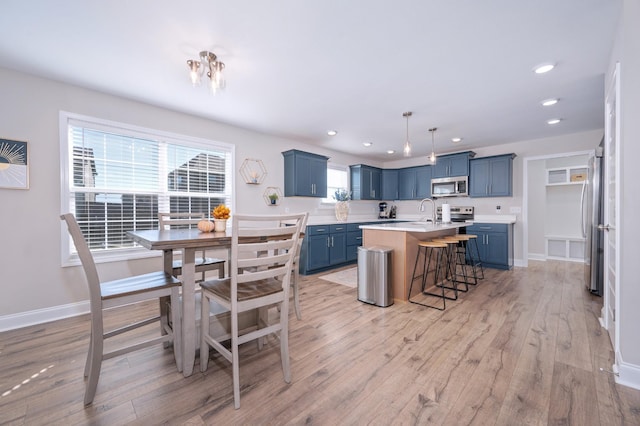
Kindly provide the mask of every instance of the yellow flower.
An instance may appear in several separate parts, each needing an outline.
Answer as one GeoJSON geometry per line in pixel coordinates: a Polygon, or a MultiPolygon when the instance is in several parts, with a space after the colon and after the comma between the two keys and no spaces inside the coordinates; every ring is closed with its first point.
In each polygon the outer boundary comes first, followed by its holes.
{"type": "Polygon", "coordinates": [[[230,215],[230,209],[223,204],[221,204],[216,207],[212,212],[214,219],[229,219],[230,215]]]}

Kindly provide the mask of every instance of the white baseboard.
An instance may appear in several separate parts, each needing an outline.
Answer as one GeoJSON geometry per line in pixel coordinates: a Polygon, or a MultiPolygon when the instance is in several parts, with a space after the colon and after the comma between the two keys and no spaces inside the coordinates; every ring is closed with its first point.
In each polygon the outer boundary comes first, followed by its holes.
{"type": "Polygon", "coordinates": [[[542,254],[536,253],[530,253],[528,254],[528,258],[529,260],[542,261],[546,261],[546,256],[543,252],[542,254]]]}
{"type": "Polygon", "coordinates": [[[620,362],[617,366],[617,370],[618,374],[615,378],[616,383],[639,390],[640,390],[640,366],[633,364],[625,363],[624,361],[620,361],[620,362]]]}
{"type": "Polygon", "coordinates": [[[521,259],[514,259],[514,266],[517,267],[526,267],[528,266],[527,262],[521,259]]]}
{"type": "Polygon", "coordinates": [[[89,313],[90,311],[89,301],[84,301],[70,304],[41,309],[2,316],[0,316],[0,332],[48,322],[89,313]]]}

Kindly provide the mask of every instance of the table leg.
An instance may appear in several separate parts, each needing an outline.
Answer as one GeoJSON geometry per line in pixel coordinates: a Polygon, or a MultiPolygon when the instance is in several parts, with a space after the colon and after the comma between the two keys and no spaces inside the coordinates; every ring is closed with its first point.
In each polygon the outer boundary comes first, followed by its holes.
{"type": "Polygon", "coordinates": [[[182,358],[183,368],[183,374],[186,378],[192,374],[195,360],[196,341],[195,294],[195,249],[191,248],[183,248],[182,252],[182,344],[183,354],[182,358]]]}

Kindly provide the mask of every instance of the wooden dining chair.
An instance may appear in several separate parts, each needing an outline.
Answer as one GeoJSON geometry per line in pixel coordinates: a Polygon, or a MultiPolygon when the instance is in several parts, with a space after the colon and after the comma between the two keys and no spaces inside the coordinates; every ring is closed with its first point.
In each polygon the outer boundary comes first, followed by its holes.
{"type": "MultiPolygon", "coordinates": [[[[158,213],[159,229],[184,228],[196,228],[199,221],[206,219],[204,213],[181,213],[158,213]]],[[[202,273],[201,281],[204,281],[206,277],[205,274],[208,271],[218,271],[218,277],[222,278],[225,274],[224,270],[225,260],[206,256],[205,249],[196,254],[195,262],[196,266],[196,273],[202,273]]],[[[182,275],[182,259],[176,258],[173,262],[173,275],[178,276],[182,275]]]]}
{"type": "Polygon", "coordinates": [[[289,292],[291,284],[292,267],[302,224],[308,213],[276,216],[262,216],[236,215],[232,216],[232,235],[230,269],[229,278],[208,280],[201,283],[202,293],[200,363],[201,371],[207,371],[210,345],[232,364],[234,404],[236,409],[240,407],[239,374],[239,345],[274,333],[279,334],[281,358],[285,382],[290,383],[291,378],[288,345],[289,292]],[[209,332],[208,311],[211,299],[230,311],[231,326],[228,335],[214,336],[209,332]],[[258,309],[259,318],[266,318],[265,310],[275,306],[279,308],[279,321],[274,323],[259,320],[258,326],[239,332],[239,317],[241,313],[258,309]],[[283,227],[278,225],[283,220],[288,220],[291,226],[283,227]],[[223,342],[230,340],[230,350],[223,342]]]}
{"type": "Polygon", "coordinates": [[[181,317],[179,308],[171,310],[171,317],[160,336],[146,339],[138,338],[131,344],[105,352],[104,344],[106,339],[131,331],[160,320],[160,315],[130,324],[120,328],[105,332],[103,314],[105,310],[155,299],[170,298],[174,307],[179,307],[179,293],[181,282],[165,272],[154,272],[107,282],[100,282],[95,263],[87,243],[75,218],[71,213],[61,215],[61,219],[65,221],[83,267],[89,290],[91,321],[90,343],[83,376],[88,377],[84,398],[84,405],[92,404],[94,398],[100,373],[102,361],[111,358],[156,344],[169,342],[173,342],[174,354],[179,371],[181,371],[181,317]]]}

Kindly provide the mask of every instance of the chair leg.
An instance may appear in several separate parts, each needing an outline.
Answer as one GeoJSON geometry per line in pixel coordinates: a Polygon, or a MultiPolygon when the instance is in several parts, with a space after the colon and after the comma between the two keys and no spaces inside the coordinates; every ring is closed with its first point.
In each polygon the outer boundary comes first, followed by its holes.
{"type": "MultiPolygon", "coordinates": [[[[169,313],[170,307],[169,309],[168,303],[170,303],[170,297],[159,297],[160,323],[160,329],[161,335],[166,335],[167,333],[169,313]]],[[[163,342],[163,348],[166,349],[170,346],[170,342],[163,342]]]]}
{"type": "Polygon", "coordinates": [[[179,297],[179,287],[173,287],[171,297],[171,315],[172,323],[173,345],[174,357],[176,361],[176,365],[179,372],[182,372],[183,368],[182,361],[182,316],[179,297]]]}
{"type": "MultiPolygon", "coordinates": [[[[259,329],[268,326],[268,309],[265,307],[261,307],[256,311],[258,311],[257,322],[257,328],[259,329]]],[[[262,336],[257,339],[257,345],[259,352],[263,347],[267,336],[262,336]]]]}
{"type": "Polygon", "coordinates": [[[281,352],[281,357],[283,370],[284,380],[287,384],[291,382],[291,378],[290,363],[288,345],[288,320],[287,316],[285,316],[288,311],[288,307],[286,302],[283,302],[284,306],[282,307],[280,320],[281,324],[280,336],[281,352]]]}
{"type": "Polygon", "coordinates": [[[85,364],[84,373],[84,378],[88,377],[90,369],[91,369],[92,353],[94,343],[93,342],[93,327],[91,327],[90,337],[89,348],[87,352],[87,356],[85,364]]]}
{"type": "Polygon", "coordinates": [[[298,266],[294,264],[294,270],[292,275],[293,281],[294,308],[297,320],[301,320],[301,313],[299,301],[299,273],[298,266]]]}
{"type": "Polygon", "coordinates": [[[96,391],[100,373],[103,354],[103,335],[102,318],[99,318],[99,324],[92,324],[92,334],[90,350],[90,355],[88,381],[86,385],[84,399],[84,405],[90,405],[93,401],[96,391]]]}
{"type": "Polygon", "coordinates": [[[210,333],[209,312],[209,300],[207,296],[205,290],[201,294],[201,318],[200,325],[201,329],[200,338],[200,352],[199,356],[200,370],[202,372],[206,371],[208,367],[209,355],[209,345],[205,338],[210,333]]]}
{"type": "Polygon", "coordinates": [[[232,365],[233,386],[234,394],[234,403],[235,409],[239,409],[240,407],[239,373],[239,362],[238,327],[238,320],[237,315],[232,315],[231,320],[231,330],[232,334],[231,339],[232,365]]]}

